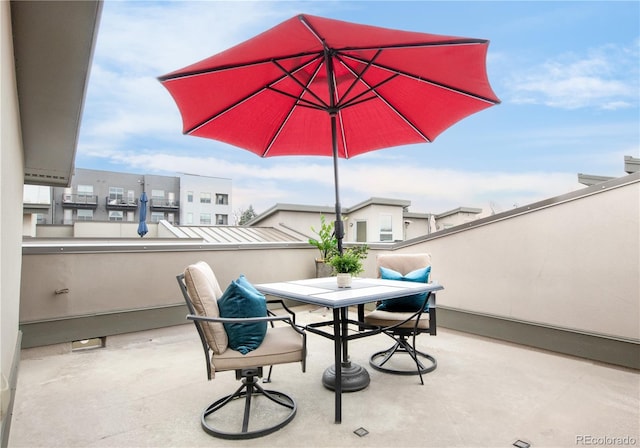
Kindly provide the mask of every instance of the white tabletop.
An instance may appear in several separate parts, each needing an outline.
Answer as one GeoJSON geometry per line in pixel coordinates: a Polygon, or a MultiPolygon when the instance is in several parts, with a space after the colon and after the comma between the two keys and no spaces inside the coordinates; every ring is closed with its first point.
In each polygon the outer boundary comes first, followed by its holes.
{"type": "Polygon", "coordinates": [[[361,278],[353,278],[352,288],[338,288],[335,276],[311,279],[261,284],[254,285],[261,293],[331,308],[338,308],[382,300],[412,295],[427,292],[433,292],[444,289],[441,285],[434,283],[422,283],[381,279],[361,278]]]}

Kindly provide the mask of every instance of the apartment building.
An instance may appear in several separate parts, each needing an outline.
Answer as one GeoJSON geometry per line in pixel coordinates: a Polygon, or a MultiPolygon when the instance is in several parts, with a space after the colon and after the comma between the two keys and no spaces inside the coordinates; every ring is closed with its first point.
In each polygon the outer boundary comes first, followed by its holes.
{"type": "Polygon", "coordinates": [[[203,225],[229,225],[229,217],[231,213],[231,179],[183,174],[176,176],[167,176],[84,169],[77,168],[74,172],[69,187],[49,187],[26,185],[24,192],[24,212],[34,214],[38,224],[70,225],[79,221],[122,222],[133,222],[139,220],[140,206],[140,197],[144,190],[148,199],[148,222],[157,222],[164,220],[177,225],[181,223],[203,225]]]}

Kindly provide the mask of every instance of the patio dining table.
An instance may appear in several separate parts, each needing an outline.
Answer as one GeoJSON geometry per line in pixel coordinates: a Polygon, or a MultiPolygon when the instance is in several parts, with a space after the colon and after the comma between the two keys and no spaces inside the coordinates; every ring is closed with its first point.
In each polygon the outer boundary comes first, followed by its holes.
{"type": "Polygon", "coordinates": [[[368,372],[362,367],[352,364],[349,359],[348,350],[348,341],[354,339],[380,333],[383,329],[364,325],[362,317],[364,313],[364,304],[378,301],[403,297],[421,293],[433,294],[444,287],[436,283],[421,283],[382,279],[354,278],[351,288],[339,288],[334,277],[308,279],[254,285],[261,293],[333,309],[333,320],[307,325],[307,330],[334,340],[334,365],[327,368],[323,377],[324,386],[334,389],[335,403],[335,423],[342,423],[342,394],[344,387],[343,373],[348,372],[349,375],[361,376],[361,387],[352,390],[362,389],[369,384],[368,372]],[[358,305],[358,320],[350,320],[347,313],[349,306],[358,305]],[[348,332],[350,324],[357,326],[357,331],[350,335],[348,332]],[[334,327],[332,332],[321,330],[325,326],[334,327]]]}

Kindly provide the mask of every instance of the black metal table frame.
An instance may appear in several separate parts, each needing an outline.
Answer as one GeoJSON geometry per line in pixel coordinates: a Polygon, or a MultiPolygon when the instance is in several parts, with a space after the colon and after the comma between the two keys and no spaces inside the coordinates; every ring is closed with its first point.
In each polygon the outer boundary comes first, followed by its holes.
{"type": "MultiPolygon", "coordinates": [[[[325,337],[334,341],[335,381],[334,385],[335,405],[335,423],[341,423],[342,419],[342,365],[349,362],[348,349],[348,341],[378,334],[383,331],[384,327],[371,326],[364,323],[364,304],[387,298],[396,298],[426,292],[428,297],[436,291],[444,288],[440,285],[426,284],[421,285],[422,289],[409,289],[396,291],[393,295],[365,297],[347,303],[343,306],[335,306],[330,303],[316,299],[308,295],[288,293],[271,286],[277,284],[269,284],[255,285],[262,293],[332,308],[333,314],[333,320],[307,324],[306,329],[312,333],[325,337]],[[349,319],[347,313],[351,305],[358,305],[358,320],[349,319]],[[357,326],[359,331],[351,335],[348,334],[349,324],[357,326]],[[326,326],[333,326],[333,334],[319,329],[326,326]]],[[[380,283],[380,279],[375,279],[375,283],[380,283]]],[[[411,287],[421,287],[414,283],[411,287]]],[[[372,279],[360,279],[366,281],[372,279]]],[[[409,286],[405,282],[403,286],[409,286]]]]}

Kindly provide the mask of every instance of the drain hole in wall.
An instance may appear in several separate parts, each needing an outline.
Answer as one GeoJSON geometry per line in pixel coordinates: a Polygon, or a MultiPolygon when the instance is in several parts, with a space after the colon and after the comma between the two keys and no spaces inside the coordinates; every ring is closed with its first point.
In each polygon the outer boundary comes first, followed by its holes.
{"type": "Polygon", "coordinates": [[[93,349],[102,348],[106,346],[106,337],[100,337],[96,338],[86,339],[74,341],[72,343],[72,351],[78,351],[89,350],[93,349]]]}

